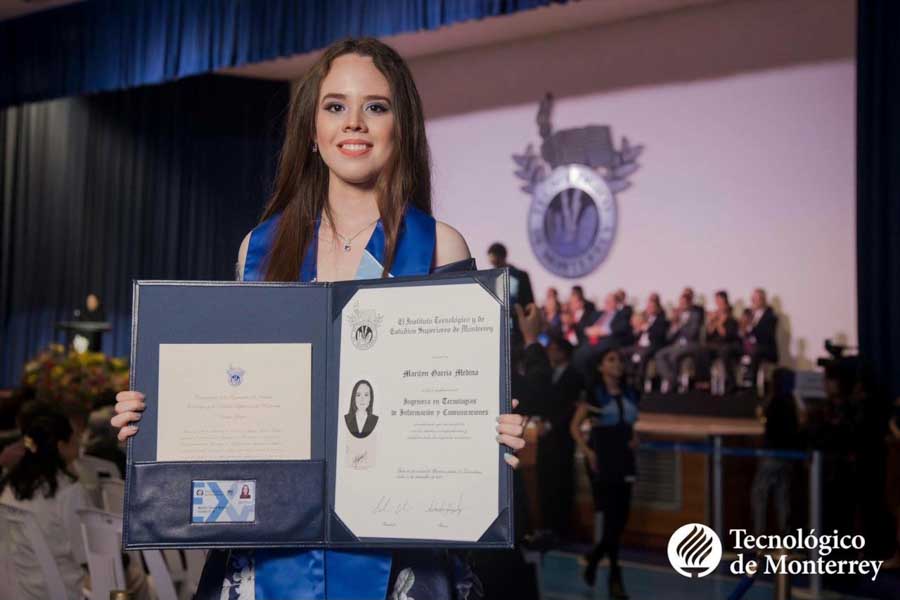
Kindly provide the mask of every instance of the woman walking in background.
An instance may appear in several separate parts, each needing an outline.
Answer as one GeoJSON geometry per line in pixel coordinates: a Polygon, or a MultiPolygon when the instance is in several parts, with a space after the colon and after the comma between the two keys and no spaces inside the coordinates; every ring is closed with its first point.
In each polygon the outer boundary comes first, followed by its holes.
{"type": "Polygon", "coordinates": [[[589,555],[584,577],[587,584],[592,587],[595,583],[597,566],[604,556],[608,556],[610,565],[609,590],[611,598],[627,599],[618,558],[621,539],[630,509],[633,482],[636,474],[635,457],[636,440],[634,425],[638,417],[638,393],[624,383],[624,366],[618,352],[608,349],[600,357],[593,375],[594,379],[587,387],[586,396],[579,404],[570,426],[570,433],[588,462],[595,507],[595,539],[600,539],[589,555]],[[581,432],[581,423],[590,418],[591,429],[587,442],[581,432]]]}

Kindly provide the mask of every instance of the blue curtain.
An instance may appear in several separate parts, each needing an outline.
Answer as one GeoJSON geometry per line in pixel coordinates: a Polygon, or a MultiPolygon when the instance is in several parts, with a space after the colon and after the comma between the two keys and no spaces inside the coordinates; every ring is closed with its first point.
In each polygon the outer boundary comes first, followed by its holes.
{"type": "Polygon", "coordinates": [[[63,340],[54,330],[55,322],[69,319],[73,309],[82,307],[87,293],[97,292],[114,329],[104,338],[104,351],[126,357],[129,349],[132,279],[233,279],[237,250],[244,234],[254,226],[269,193],[280,143],[282,118],[289,99],[289,84],[216,76],[204,76],[164,85],[99,95],[42,102],[0,111],[0,388],[17,385],[24,361],[53,339],[63,340]]]}
{"type": "Polygon", "coordinates": [[[92,0],[0,23],[0,106],[51,98],[114,90],[161,82],[245,64],[313,51],[345,36],[381,36],[437,28],[458,22],[509,14],[566,0],[92,0]]]}
{"type": "Polygon", "coordinates": [[[870,2],[861,0],[858,4],[857,130],[857,258],[859,339],[861,354],[873,360],[879,381],[893,398],[900,396],[900,168],[900,29],[900,4],[893,2],[870,2]]]}

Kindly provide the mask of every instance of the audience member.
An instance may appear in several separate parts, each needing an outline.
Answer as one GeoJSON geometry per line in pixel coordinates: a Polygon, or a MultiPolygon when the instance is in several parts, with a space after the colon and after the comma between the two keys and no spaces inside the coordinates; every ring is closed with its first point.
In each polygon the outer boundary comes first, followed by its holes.
{"type": "MultiPolygon", "coordinates": [[[[61,413],[42,406],[39,412],[32,413],[22,431],[26,453],[2,480],[1,504],[27,511],[33,516],[46,540],[60,572],[70,600],[80,600],[84,574],[81,564],[87,562],[80,552],[80,546],[69,539],[69,532],[78,529],[64,520],[75,514],[70,508],[84,506],[83,491],[70,467],[78,455],[78,443],[68,419],[61,413]]],[[[13,567],[22,598],[44,600],[48,595],[39,561],[24,531],[13,523],[8,531],[13,567]]]]}
{"type": "Polygon", "coordinates": [[[574,501],[574,457],[575,443],[570,434],[569,426],[574,415],[576,405],[584,386],[581,374],[570,364],[573,348],[567,341],[552,337],[547,347],[548,358],[553,369],[551,400],[541,421],[537,461],[541,505],[544,527],[551,530],[558,539],[566,537],[569,529],[569,523],[574,501]]]}
{"type": "Polygon", "coordinates": [[[700,337],[704,321],[704,312],[702,308],[694,304],[694,291],[688,287],[682,293],[670,324],[670,329],[667,338],[667,347],[658,351],[655,357],[657,369],[661,379],[662,391],[666,393],[673,388],[681,361],[684,357],[697,354],[700,349],[700,337]]]}
{"type": "Polygon", "coordinates": [[[646,366],[650,359],[665,345],[669,324],[661,305],[658,293],[653,293],[648,297],[645,309],[642,313],[636,313],[632,318],[632,325],[633,337],[637,340],[635,344],[622,349],[621,353],[625,361],[626,368],[636,380],[643,380],[646,375],[646,366]]]}
{"type": "Polygon", "coordinates": [[[495,268],[501,268],[506,267],[509,269],[510,283],[510,304],[518,304],[524,308],[535,301],[528,273],[515,267],[507,262],[507,249],[502,243],[496,242],[489,247],[488,252],[489,262],[495,268]]]}
{"type": "Polygon", "coordinates": [[[708,315],[706,326],[706,352],[701,353],[701,367],[704,373],[709,373],[709,366],[718,359],[722,361],[725,372],[725,384],[726,390],[734,388],[734,372],[737,361],[741,354],[742,348],[738,322],[733,315],[733,310],[726,291],[722,290],[715,293],[715,310],[708,315]]]}
{"type": "Polygon", "coordinates": [[[588,375],[600,357],[609,350],[616,350],[631,344],[633,340],[631,325],[632,308],[625,304],[625,293],[620,291],[606,295],[604,305],[604,310],[597,314],[592,323],[583,328],[583,342],[575,352],[574,359],[576,366],[584,374],[588,375]]]}
{"type": "MultiPolygon", "coordinates": [[[[755,534],[760,535],[774,533],[782,536],[787,532],[790,504],[790,482],[795,461],[783,458],[767,456],[760,458],[752,486],[753,525],[755,534]],[[768,498],[772,496],[777,522],[777,531],[769,531],[766,526],[766,515],[768,511],[768,498]]],[[[794,386],[794,372],[787,369],[778,369],[774,372],[772,385],[764,408],[765,424],[765,447],[770,450],[790,450],[797,449],[803,445],[799,439],[799,422],[793,390],[794,386]]]]}
{"type": "Polygon", "coordinates": [[[744,346],[749,367],[748,376],[751,382],[755,380],[756,373],[762,361],[766,361],[774,363],[778,363],[778,353],[776,337],[777,317],[772,309],[767,303],[766,292],[762,289],[756,289],[751,296],[751,317],[747,327],[744,339],[744,346]]]}
{"type": "Polygon", "coordinates": [[[557,289],[550,286],[547,291],[544,304],[542,309],[545,326],[544,333],[548,335],[550,338],[561,337],[563,328],[562,321],[563,308],[560,302],[557,289]]]}

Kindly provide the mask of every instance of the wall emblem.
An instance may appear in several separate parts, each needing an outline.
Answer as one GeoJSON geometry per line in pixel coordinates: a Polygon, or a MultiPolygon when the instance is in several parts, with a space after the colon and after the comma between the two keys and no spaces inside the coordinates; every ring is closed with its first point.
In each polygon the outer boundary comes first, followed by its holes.
{"type": "Polygon", "coordinates": [[[639,167],[637,159],[643,150],[643,145],[632,145],[623,137],[619,148],[615,149],[610,126],[589,125],[581,128],[553,131],[550,119],[554,99],[549,93],[541,102],[537,117],[538,130],[543,141],[538,155],[529,143],[524,153],[512,156],[518,168],[514,174],[524,182],[521,189],[532,196],[527,223],[532,250],[542,265],[554,274],[569,278],[580,278],[592,272],[603,263],[613,245],[617,228],[618,212],[615,194],[631,186],[629,178],[639,167]]]}

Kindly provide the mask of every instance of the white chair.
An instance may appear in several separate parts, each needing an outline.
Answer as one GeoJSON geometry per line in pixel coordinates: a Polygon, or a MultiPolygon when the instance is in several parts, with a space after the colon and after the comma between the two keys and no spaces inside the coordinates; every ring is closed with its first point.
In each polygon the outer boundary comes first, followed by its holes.
{"type": "Polygon", "coordinates": [[[177,549],[163,549],[161,552],[166,563],[173,582],[178,586],[187,579],[187,570],[183,560],[181,551],[177,549]]]}
{"type": "Polygon", "coordinates": [[[90,469],[92,473],[99,481],[111,479],[121,480],[121,475],[118,466],[114,462],[91,455],[86,454],[78,457],[78,463],[84,468],[90,469]]]}
{"type": "MultiPolygon", "coordinates": [[[[77,512],[81,521],[91,580],[91,588],[90,597],[96,600],[106,600],[111,590],[127,589],[127,582],[121,553],[122,537],[122,519],[120,515],[94,509],[82,509],[77,512]]],[[[178,600],[170,574],[160,551],[156,550],[147,550],[142,552],[145,561],[150,572],[152,586],[159,600],[178,600]]]]}
{"type": "Polygon", "coordinates": [[[0,598],[9,599],[20,597],[13,563],[8,552],[5,551],[0,554],[0,598]]]}
{"type": "Polygon", "coordinates": [[[187,573],[186,584],[182,589],[181,597],[188,600],[193,597],[199,585],[207,554],[205,550],[189,549],[184,550],[185,561],[187,565],[187,573]]]}
{"type": "Polygon", "coordinates": [[[159,600],[178,600],[173,582],[167,566],[162,554],[159,550],[146,550],[142,552],[152,579],[153,587],[159,600]]]}
{"type": "Polygon", "coordinates": [[[80,482],[87,493],[93,506],[99,508],[104,507],[101,495],[101,482],[108,480],[121,480],[118,468],[113,462],[89,455],[82,455],[76,461],[73,466],[78,473],[80,482]]]}
{"type": "Polygon", "coordinates": [[[0,505],[0,512],[9,524],[21,528],[39,563],[48,595],[48,600],[68,600],[64,582],[62,576],[43,534],[32,514],[27,511],[6,505],[0,505]]]}
{"type": "Polygon", "coordinates": [[[103,510],[119,516],[123,514],[124,505],[125,485],[123,481],[118,479],[102,479],[99,481],[103,510]]]}
{"type": "Polygon", "coordinates": [[[11,557],[10,541],[11,534],[7,520],[0,515],[0,598],[5,599],[10,598],[18,598],[19,596],[14,566],[11,557]]]}
{"type": "Polygon", "coordinates": [[[82,509],[77,511],[81,526],[91,583],[91,599],[102,600],[108,598],[111,590],[126,590],[126,581],[121,552],[122,521],[120,516],[95,509],[82,509]]]}

